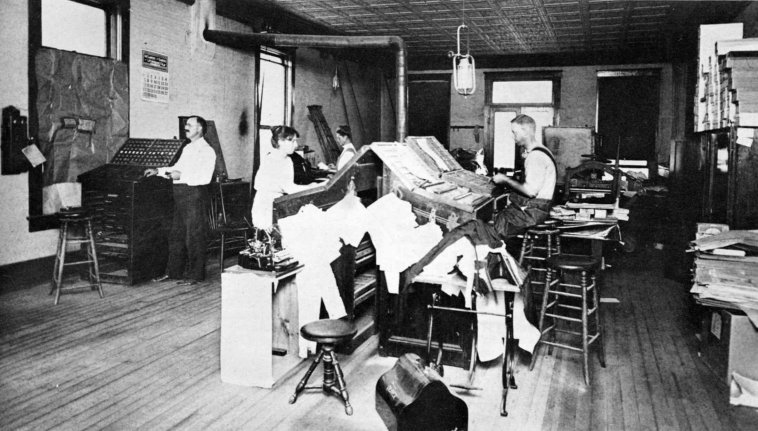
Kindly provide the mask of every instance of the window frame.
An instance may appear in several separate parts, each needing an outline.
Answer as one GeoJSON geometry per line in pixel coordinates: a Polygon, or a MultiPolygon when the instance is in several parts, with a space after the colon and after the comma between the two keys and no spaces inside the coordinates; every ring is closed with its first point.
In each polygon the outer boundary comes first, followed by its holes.
{"type": "MultiPolygon", "coordinates": [[[[130,0],[68,0],[72,2],[103,9],[106,13],[106,57],[120,61],[128,65],[129,53],[129,20],[130,0]]],[[[28,122],[30,137],[36,137],[38,130],[38,119],[35,107],[38,92],[35,72],[36,68],[35,57],[38,50],[42,47],[42,5],[41,0],[29,0],[28,17],[28,103],[29,109],[28,122]]],[[[56,215],[44,215],[42,191],[43,187],[43,175],[42,166],[30,169],[28,177],[29,209],[28,213],[29,227],[29,232],[34,232],[57,228],[58,224],[56,215]]]]}
{"type": "Polygon", "coordinates": [[[254,121],[255,125],[253,157],[253,170],[251,180],[251,203],[254,196],[255,177],[260,166],[261,152],[261,148],[265,148],[261,142],[261,130],[270,130],[273,125],[261,125],[261,99],[262,95],[260,82],[261,76],[261,61],[268,61],[261,58],[261,54],[271,55],[280,58],[285,69],[285,125],[291,126],[294,118],[294,93],[295,71],[295,56],[294,51],[288,51],[276,49],[266,46],[260,46],[256,52],[255,65],[254,103],[255,111],[254,121]]]}

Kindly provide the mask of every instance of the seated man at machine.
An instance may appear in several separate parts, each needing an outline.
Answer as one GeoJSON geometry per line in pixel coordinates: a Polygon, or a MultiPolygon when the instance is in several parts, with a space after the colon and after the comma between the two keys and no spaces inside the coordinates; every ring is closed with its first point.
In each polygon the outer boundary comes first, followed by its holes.
{"type": "Polygon", "coordinates": [[[509,196],[509,204],[497,214],[494,225],[498,234],[506,241],[511,238],[524,232],[527,228],[542,223],[548,218],[556,183],[556,164],[553,156],[549,149],[537,141],[535,137],[536,125],[532,118],[523,114],[516,117],[510,122],[515,143],[525,151],[524,174],[525,181],[521,183],[501,173],[495,174],[492,181],[497,185],[504,186],[514,191],[509,196]]]}

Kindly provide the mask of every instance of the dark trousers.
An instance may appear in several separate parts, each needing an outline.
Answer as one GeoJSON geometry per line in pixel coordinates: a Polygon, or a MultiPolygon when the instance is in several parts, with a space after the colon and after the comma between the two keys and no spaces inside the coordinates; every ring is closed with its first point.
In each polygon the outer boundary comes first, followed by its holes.
{"type": "Polygon", "coordinates": [[[185,278],[199,281],[205,279],[205,268],[208,228],[208,214],[209,194],[207,186],[189,186],[181,184],[173,185],[174,211],[172,226],[169,238],[169,255],[167,269],[169,277],[178,279],[185,278]]]}
{"type": "Polygon", "coordinates": [[[543,222],[548,218],[551,204],[551,201],[540,199],[532,199],[525,202],[518,201],[509,203],[509,205],[499,212],[495,219],[494,227],[496,231],[503,240],[507,241],[512,238],[523,233],[529,228],[543,222]],[[527,206],[523,210],[522,206],[527,206]]]}

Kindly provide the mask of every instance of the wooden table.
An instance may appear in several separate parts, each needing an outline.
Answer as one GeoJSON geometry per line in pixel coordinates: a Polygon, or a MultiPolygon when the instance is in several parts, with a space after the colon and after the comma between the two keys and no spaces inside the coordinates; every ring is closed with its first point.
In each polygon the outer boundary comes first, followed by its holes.
{"type": "Polygon", "coordinates": [[[605,269],[605,263],[603,257],[603,245],[609,242],[622,243],[620,228],[617,220],[613,219],[605,220],[581,221],[564,221],[564,224],[557,227],[561,231],[560,238],[573,238],[590,241],[591,251],[591,255],[596,258],[601,262],[601,269],[605,269]]]}
{"type": "Polygon", "coordinates": [[[299,348],[299,327],[297,295],[296,274],[302,270],[302,265],[281,273],[251,270],[236,265],[224,270],[221,275],[222,283],[220,355],[221,378],[223,382],[246,386],[271,388],[303,360],[298,354],[299,348]]]}

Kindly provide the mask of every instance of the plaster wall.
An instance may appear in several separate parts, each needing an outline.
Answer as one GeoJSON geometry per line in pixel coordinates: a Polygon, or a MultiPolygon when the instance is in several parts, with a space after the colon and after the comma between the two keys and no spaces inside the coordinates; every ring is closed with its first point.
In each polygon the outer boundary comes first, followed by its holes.
{"type": "MultiPolygon", "coordinates": [[[[28,229],[28,173],[12,175],[0,175],[0,232],[0,265],[29,260],[54,254],[57,243],[58,230],[52,230],[30,233],[28,229]]],[[[0,56],[3,60],[0,70],[0,107],[15,106],[25,117],[29,115],[28,96],[28,0],[4,0],[0,17],[0,56]]]]}
{"type": "MultiPolygon", "coordinates": [[[[501,69],[483,69],[477,71],[477,91],[472,95],[465,97],[458,95],[451,84],[451,103],[450,118],[451,130],[450,149],[461,148],[476,150],[483,147],[487,129],[484,80],[485,73],[529,71],[560,71],[562,75],[561,82],[560,107],[558,111],[557,125],[565,127],[595,127],[597,110],[597,72],[605,70],[656,69],[660,70],[659,111],[659,118],[656,142],[656,156],[658,163],[668,163],[672,133],[672,120],[675,106],[672,102],[672,91],[674,84],[671,64],[633,64],[635,65],[591,66],[575,66],[559,68],[501,69]],[[475,140],[474,128],[457,128],[454,126],[475,126],[481,126],[482,130],[479,142],[475,140]]],[[[415,71],[412,73],[449,73],[449,71],[415,71]]]]}

